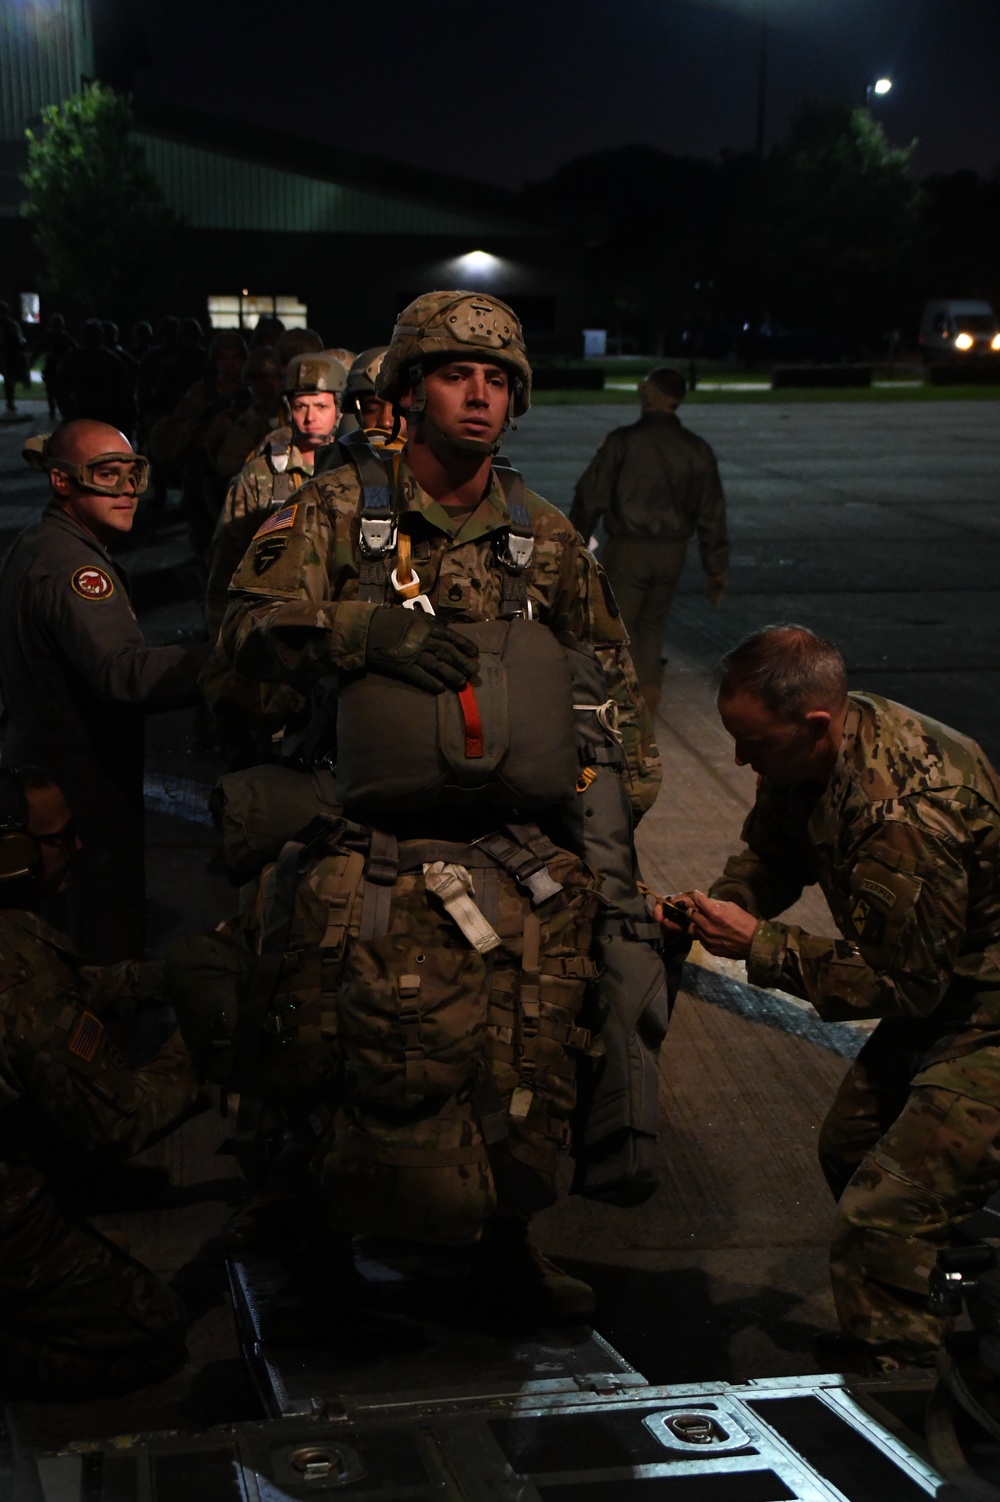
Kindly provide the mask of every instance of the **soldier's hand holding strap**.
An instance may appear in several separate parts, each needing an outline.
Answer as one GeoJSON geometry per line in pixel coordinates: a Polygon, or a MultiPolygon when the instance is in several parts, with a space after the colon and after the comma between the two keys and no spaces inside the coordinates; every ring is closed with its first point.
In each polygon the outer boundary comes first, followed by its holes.
{"type": "Polygon", "coordinates": [[[447,688],[460,691],[468,680],[479,650],[473,643],[425,612],[385,606],[374,609],[369,626],[365,658],[368,669],[403,680],[431,693],[440,694],[447,688]]]}
{"type": "Polygon", "coordinates": [[[692,925],[691,932],[712,955],[737,959],[747,959],[759,920],[736,903],[712,899],[697,890],[688,896],[692,906],[691,917],[692,925]]]}

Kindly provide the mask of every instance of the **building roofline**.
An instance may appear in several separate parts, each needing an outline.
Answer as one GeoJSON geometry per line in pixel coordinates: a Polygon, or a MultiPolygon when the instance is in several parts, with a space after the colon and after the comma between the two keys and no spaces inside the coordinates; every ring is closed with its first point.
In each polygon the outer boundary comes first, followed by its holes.
{"type": "Polygon", "coordinates": [[[548,206],[527,202],[519,192],[363,154],[309,138],[292,135],[261,126],[179,106],[145,94],[133,100],[136,128],[152,135],[340,185],[368,190],[381,189],[419,204],[481,212],[496,218],[510,218],[512,231],[521,226],[559,233],[561,215],[554,216],[548,206]]]}

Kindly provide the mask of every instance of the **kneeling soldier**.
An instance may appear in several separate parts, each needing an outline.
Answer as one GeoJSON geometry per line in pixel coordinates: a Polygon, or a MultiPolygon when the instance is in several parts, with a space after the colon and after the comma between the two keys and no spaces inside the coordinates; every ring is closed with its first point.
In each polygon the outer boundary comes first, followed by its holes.
{"type": "Polygon", "coordinates": [[[723,659],[718,711],[735,742],[736,761],[760,774],[756,801],[742,831],[747,850],[731,858],[708,895],[689,893],[693,933],[714,954],[746,960],[750,982],[806,998],[825,1021],[883,1018],[845,1078],[819,1136],[820,1165],[838,1202],[831,1255],[833,1292],[845,1336],[822,1341],[816,1354],[827,1369],[872,1371],[934,1362],[946,1325],[928,1301],[928,1274],[959,1223],[1000,1186],[1000,779],[976,744],[940,724],[875,695],[847,692],[844,663],[836,648],[800,626],[779,626],[756,632],[723,659]],[[812,883],[820,884],[842,938],[815,936],[777,918],[812,883]]]}
{"type": "Polygon", "coordinates": [[[164,1282],[85,1222],[65,1216],[35,1160],[42,1140],[106,1159],[130,1155],[171,1131],[204,1103],[189,1057],[177,1034],[142,1069],[131,1071],[111,1043],[108,1030],[122,1011],[158,999],[162,966],[129,962],[109,968],[85,967],[71,942],[39,919],[33,909],[47,897],[66,889],[70,856],[79,843],[64,796],[45,775],[3,768],[0,772],[0,1111],[3,1146],[0,1155],[0,1391],[5,1396],[75,1399],[117,1392],[163,1378],[184,1362],[187,1316],[179,1298],[164,1282]]]}

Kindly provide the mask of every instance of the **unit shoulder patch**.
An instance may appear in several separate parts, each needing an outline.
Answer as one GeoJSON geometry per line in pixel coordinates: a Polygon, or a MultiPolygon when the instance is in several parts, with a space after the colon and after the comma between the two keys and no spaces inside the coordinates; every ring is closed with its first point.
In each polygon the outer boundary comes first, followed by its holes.
{"type": "Polygon", "coordinates": [[[88,1063],[94,1061],[104,1033],[103,1025],[98,1018],[89,1012],[84,1010],[68,1042],[68,1051],[88,1063]]]}
{"type": "Polygon", "coordinates": [[[271,537],[260,542],[255,549],[253,560],[253,568],[256,575],[261,576],[275,563],[285,550],[288,539],[283,537],[271,537]]]}
{"type": "Polygon", "coordinates": [[[290,528],[293,526],[299,503],[294,503],[268,517],[258,529],[254,538],[260,538],[274,532],[290,528]]]}
{"type": "Polygon", "coordinates": [[[98,566],[89,565],[78,568],[71,577],[71,587],[78,596],[89,600],[102,601],[111,597],[115,591],[114,582],[108,573],[98,566]]]}

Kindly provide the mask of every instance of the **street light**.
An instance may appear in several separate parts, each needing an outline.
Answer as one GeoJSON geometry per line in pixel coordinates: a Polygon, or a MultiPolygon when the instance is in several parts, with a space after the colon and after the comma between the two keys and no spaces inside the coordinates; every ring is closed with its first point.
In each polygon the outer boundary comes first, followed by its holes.
{"type": "Polygon", "coordinates": [[[868,84],[866,90],[866,103],[870,103],[873,95],[882,98],[889,94],[893,86],[892,80],[883,76],[873,82],[868,84]]]}

